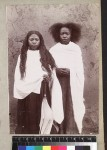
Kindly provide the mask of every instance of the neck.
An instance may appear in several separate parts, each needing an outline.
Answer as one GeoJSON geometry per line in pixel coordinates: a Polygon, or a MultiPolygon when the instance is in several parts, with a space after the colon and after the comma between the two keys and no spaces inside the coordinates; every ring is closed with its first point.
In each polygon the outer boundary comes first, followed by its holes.
{"type": "Polygon", "coordinates": [[[38,49],[37,48],[29,47],[28,48],[29,50],[34,51],[38,51],[38,49]]]}
{"type": "Polygon", "coordinates": [[[62,42],[59,42],[63,45],[67,45],[71,42],[70,41],[66,43],[62,42]]]}

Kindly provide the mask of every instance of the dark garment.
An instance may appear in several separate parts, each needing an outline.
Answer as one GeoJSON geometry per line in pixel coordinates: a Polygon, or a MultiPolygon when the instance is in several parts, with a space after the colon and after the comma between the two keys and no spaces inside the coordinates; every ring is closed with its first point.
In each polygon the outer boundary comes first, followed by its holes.
{"type": "Polygon", "coordinates": [[[16,132],[14,133],[19,134],[30,134],[34,133],[38,134],[39,132],[39,124],[40,120],[41,108],[41,103],[40,94],[31,93],[30,95],[29,95],[25,98],[21,100],[18,100],[17,109],[17,125],[16,132]]]}
{"type": "Polygon", "coordinates": [[[49,90],[48,83],[45,81],[42,82],[41,90],[40,94],[33,93],[29,94],[26,98],[22,99],[19,99],[17,105],[17,127],[15,133],[18,134],[39,134],[39,126],[41,115],[41,106],[44,94],[45,93],[46,93],[47,99],[50,106],[51,106],[51,98],[49,90]]]}
{"type": "Polygon", "coordinates": [[[58,79],[60,83],[62,89],[63,103],[64,114],[64,118],[63,122],[59,125],[59,134],[75,134],[77,133],[78,135],[78,129],[74,119],[73,106],[71,92],[71,88],[73,87],[70,87],[70,74],[61,74],[58,72],[56,72],[57,74],[58,79]]]}

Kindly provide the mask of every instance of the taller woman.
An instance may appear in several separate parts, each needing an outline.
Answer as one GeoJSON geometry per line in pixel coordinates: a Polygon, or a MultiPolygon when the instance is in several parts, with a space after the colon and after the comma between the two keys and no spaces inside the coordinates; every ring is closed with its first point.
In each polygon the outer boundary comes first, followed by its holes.
{"type": "Polygon", "coordinates": [[[56,23],[50,27],[50,31],[54,39],[57,44],[53,46],[50,50],[50,52],[52,55],[54,59],[57,66],[57,74],[59,78],[62,88],[63,99],[64,113],[65,118],[63,122],[62,129],[62,133],[73,133],[73,131],[71,131],[75,128],[72,128],[73,121],[70,122],[71,117],[70,110],[68,105],[72,106],[71,104],[72,102],[73,106],[73,109],[74,117],[78,130],[79,133],[83,132],[82,131],[82,124],[85,111],[84,100],[83,94],[84,92],[84,73],[82,57],[81,50],[79,46],[75,43],[79,40],[81,33],[80,28],[77,24],[71,23],[56,23]],[[71,103],[69,101],[69,104],[67,104],[69,100],[70,94],[71,94],[71,103]],[[68,109],[68,115],[65,113],[67,112],[66,109],[68,109]],[[68,80],[70,82],[70,86],[68,82],[68,80]],[[71,127],[72,129],[69,128],[71,127]],[[69,78],[70,76],[70,80],[69,78]],[[69,90],[70,88],[70,92],[69,90]]]}

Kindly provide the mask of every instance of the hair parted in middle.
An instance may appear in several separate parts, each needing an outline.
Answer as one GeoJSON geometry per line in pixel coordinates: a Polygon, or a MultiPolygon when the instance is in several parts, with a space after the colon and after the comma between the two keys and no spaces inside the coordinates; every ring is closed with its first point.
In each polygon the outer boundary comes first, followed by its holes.
{"type": "Polygon", "coordinates": [[[39,52],[41,57],[40,59],[42,66],[49,72],[47,73],[51,73],[50,67],[53,69],[55,66],[55,62],[52,56],[46,48],[46,46],[45,46],[43,37],[40,32],[36,31],[29,31],[26,36],[23,42],[22,49],[21,47],[20,62],[20,68],[21,78],[23,78],[26,71],[26,67],[27,53],[29,46],[28,40],[31,35],[34,34],[38,35],[38,36],[40,39],[40,45],[38,47],[39,52]]]}
{"type": "Polygon", "coordinates": [[[49,29],[49,31],[53,37],[55,41],[56,42],[60,42],[60,31],[62,27],[65,27],[69,29],[71,33],[71,36],[70,41],[71,41],[75,43],[79,41],[81,34],[81,26],[78,24],[70,22],[66,22],[68,23],[56,23],[52,25],[49,29]]]}

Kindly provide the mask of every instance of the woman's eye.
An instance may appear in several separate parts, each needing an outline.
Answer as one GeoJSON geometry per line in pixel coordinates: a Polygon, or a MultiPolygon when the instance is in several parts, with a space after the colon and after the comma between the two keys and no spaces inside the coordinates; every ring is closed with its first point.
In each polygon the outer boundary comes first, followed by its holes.
{"type": "Polygon", "coordinates": [[[30,41],[33,41],[35,39],[30,39],[30,41]]]}
{"type": "Polygon", "coordinates": [[[30,39],[30,41],[36,40],[34,41],[39,41],[39,39],[30,39]]]}
{"type": "Polygon", "coordinates": [[[69,35],[69,33],[61,33],[61,35],[65,35],[63,34],[68,35],[69,35]]]}

